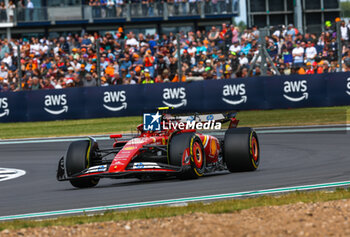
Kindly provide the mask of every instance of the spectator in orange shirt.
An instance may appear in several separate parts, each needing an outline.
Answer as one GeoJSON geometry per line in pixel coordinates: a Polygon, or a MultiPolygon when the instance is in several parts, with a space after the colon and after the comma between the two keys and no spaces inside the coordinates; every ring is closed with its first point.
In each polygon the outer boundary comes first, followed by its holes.
{"type": "Polygon", "coordinates": [[[303,67],[299,67],[301,68],[297,69],[297,73],[300,75],[305,75],[306,73],[305,69],[303,67]]]}
{"type": "Polygon", "coordinates": [[[314,64],[314,72],[318,74],[322,74],[324,69],[323,68],[323,62],[318,63],[316,62],[312,63],[314,64]]]}
{"type": "Polygon", "coordinates": [[[37,64],[34,63],[32,59],[31,58],[26,66],[26,71],[29,70],[33,70],[37,69],[37,64]]]}
{"type": "MultiPolygon", "coordinates": [[[[182,75],[181,82],[185,82],[186,81],[186,77],[185,74],[187,69],[189,68],[187,64],[185,63],[183,63],[182,68],[182,75]]],[[[180,81],[179,78],[178,74],[176,74],[174,78],[173,77],[172,82],[178,82],[180,81]]]]}
{"type": "Polygon", "coordinates": [[[111,77],[115,76],[114,75],[115,70],[114,65],[112,62],[109,62],[109,63],[105,70],[105,74],[111,77]]]}
{"type": "MultiPolygon", "coordinates": [[[[174,78],[173,77],[172,82],[179,82],[179,77],[177,73],[174,78]]],[[[185,82],[186,81],[186,77],[183,73],[182,77],[181,82],[185,82]]]]}

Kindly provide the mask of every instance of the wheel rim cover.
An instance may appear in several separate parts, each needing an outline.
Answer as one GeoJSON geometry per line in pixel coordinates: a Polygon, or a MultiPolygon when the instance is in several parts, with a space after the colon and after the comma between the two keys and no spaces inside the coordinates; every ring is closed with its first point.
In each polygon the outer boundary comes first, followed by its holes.
{"type": "Polygon", "coordinates": [[[193,149],[194,152],[193,153],[195,166],[198,168],[201,168],[203,163],[203,155],[200,145],[196,142],[195,144],[194,142],[193,149]]]}
{"type": "Polygon", "coordinates": [[[255,137],[252,137],[252,140],[251,151],[254,161],[258,161],[258,148],[257,141],[255,137]]]}

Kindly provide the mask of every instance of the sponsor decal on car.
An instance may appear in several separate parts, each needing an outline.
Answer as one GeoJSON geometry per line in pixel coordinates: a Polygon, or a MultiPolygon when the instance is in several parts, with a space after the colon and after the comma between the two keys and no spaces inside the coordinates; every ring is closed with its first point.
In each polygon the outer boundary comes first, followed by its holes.
{"type": "Polygon", "coordinates": [[[130,159],[126,156],[124,155],[126,154],[121,154],[124,156],[119,156],[119,154],[122,152],[118,153],[117,157],[118,156],[117,160],[118,158],[118,161],[127,161],[130,159]]]}
{"type": "Polygon", "coordinates": [[[125,150],[134,150],[138,148],[134,146],[129,146],[122,149],[125,150]]]}
{"type": "Polygon", "coordinates": [[[143,163],[139,162],[141,163],[135,163],[133,166],[133,168],[140,169],[144,168],[144,167],[143,163]]]}
{"type": "Polygon", "coordinates": [[[132,165],[132,169],[148,169],[161,168],[157,163],[151,162],[137,162],[139,163],[135,163],[132,165]]]}
{"type": "Polygon", "coordinates": [[[118,165],[123,165],[124,163],[125,162],[118,161],[113,164],[118,165]]]}
{"type": "Polygon", "coordinates": [[[135,138],[130,141],[129,140],[129,144],[141,144],[146,142],[151,138],[135,138]]]}
{"type": "Polygon", "coordinates": [[[89,168],[86,172],[87,173],[103,172],[107,170],[107,165],[102,165],[98,166],[94,166],[89,168]]]}
{"type": "Polygon", "coordinates": [[[206,119],[209,121],[215,120],[214,119],[214,115],[207,115],[206,119]]]}

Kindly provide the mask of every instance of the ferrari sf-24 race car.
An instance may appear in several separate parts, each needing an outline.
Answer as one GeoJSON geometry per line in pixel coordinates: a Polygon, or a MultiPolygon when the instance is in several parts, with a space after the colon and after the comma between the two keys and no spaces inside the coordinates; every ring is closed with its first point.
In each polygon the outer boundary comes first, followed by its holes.
{"type": "Polygon", "coordinates": [[[259,167],[259,142],[256,132],[251,128],[245,127],[237,128],[239,120],[235,118],[236,113],[205,115],[177,116],[164,113],[161,118],[162,129],[155,131],[145,131],[144,124],[138,125],[138,135],[130,139],[124,139],[122,134],[109,135],[115,141],[112,149],[100,149],[96,140],[91,137],[85,140],[76,141],[71,143],[65,156],[60,159],[58,164],[57,177],[59,181],[69,180],[74,187],[81,188],[93,187],[98,184],[100,178],[131,178],[148,179],[175,176],[181,179],[188,179],[197,178],[207,173],[225,170],[232,172],[253,171],[259,167]],[[164,126],[188,121],[190,117],[195,123],[206,123],[209,119],[221,123],[229,122],[228,128],[222,135],[206,135],[194,129],[175,129],[177,126],[164,126]]]}

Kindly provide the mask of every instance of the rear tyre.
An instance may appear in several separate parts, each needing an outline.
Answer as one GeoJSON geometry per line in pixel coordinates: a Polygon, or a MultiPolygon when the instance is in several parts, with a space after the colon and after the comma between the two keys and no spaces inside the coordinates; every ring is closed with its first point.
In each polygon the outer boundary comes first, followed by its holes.
{"type": "Polygon", "coordinates": [[[255,131],[251,128],[233,128],[227,130],[225,134],[224,143],[224,160],[226,163],[227,167],[230,172],[253,171],[257,169],[259,165],[260,159],[260,154],[259,143],[257,135],[255,131]]]}
{"type": "Polygon", "coordinates": [[[182,134],[176,134],[171,137],[169,144],[168,150],[169,164],[183,167],[182,168],[182,172],[178,176],[178,178],[183,179],[193,179],[198,177],[203,176],[205,169],[205,154],[203,145],[201,140],[196,134],[192,133],[184,133],[182,134]]]}
{"type": "MultiPolygon", "coordinates": [[[[92,161],[95,157],[95,152],[97,148],[97,143],[91,140],[85,140],[83,141],[76,141],[71,143],[68,149],[66,157],[65,164],[66,170],[68,177],[73,177],[73,176],[90,167],[92,161]]],[[[79,178],[70,180],[70,183],[75,187],[80,188],[84,188],[93,187],[97,185],[99,181],[99,178],[93,177],[88,177],[84,178],[79,178]]]]}

